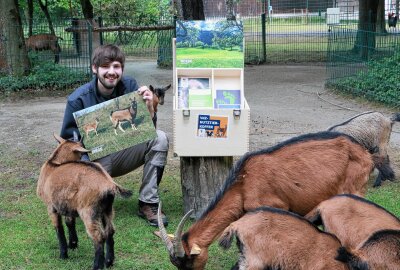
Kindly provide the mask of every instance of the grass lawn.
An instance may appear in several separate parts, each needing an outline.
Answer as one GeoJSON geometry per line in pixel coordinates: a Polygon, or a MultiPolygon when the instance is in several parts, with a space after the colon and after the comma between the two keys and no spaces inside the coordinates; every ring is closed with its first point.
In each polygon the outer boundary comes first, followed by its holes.
{"type": "MultiPolygon", "coordinates": [[[[79,241],[79,246],[77,250],[69,251],[69,259],[65,261],[58,259],[59,254],[58,243],[55,232],[47,215],[46,207],[36,195],[36,185],[40,166],[50,153],[42,153],[39,148],[32,147],[29,151],[14,152],[8,151],[5,145],[0,143],[0,269],[91,269],[94,253],[92,244],[80,219],[78,219],[77,226],[79,241]]],[[[170,263],[166,249],[159,239],[153,235],[155,228],[148,226],[145,221],[136,216],[138,191],[140,186],[141,170],[116,179],[118,183],[134,191],[134,196],[128,199],[117,198],[114,205],[115,213],[114,223],[116,228],[115,241],[116,258],[115,265],[112,269],[133,269],[137,270],[160,269],[175,269],[170,263]]],[[[169,232],[173,233],[183,214],[181,186],[178,166],[168,165],[166,169],[165,175],[160,187],[164,209],[170,220],[169,232]]],[[[400,182],[389,183],[385,182],[384,186],[378,189],[369,189],[367,198],[385,207],[396,215],[400,216],[400,182]]],[[[222,250],[215,243],[210,247],[209,261],[206,269],[229,269],[237,260],[237,250],[235,245],[227,252],[222,250]]]]}

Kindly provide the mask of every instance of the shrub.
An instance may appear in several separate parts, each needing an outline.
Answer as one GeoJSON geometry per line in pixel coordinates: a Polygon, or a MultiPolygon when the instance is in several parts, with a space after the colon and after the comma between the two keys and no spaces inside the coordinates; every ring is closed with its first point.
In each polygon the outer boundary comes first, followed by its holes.
{"type": "Polygon", "coordinates": [[[351,77],[340,79],[334,82],[333,85],[337,90],[357,96],[365,98],[370,101],[373,101],[396,107],[400,106],[400,52],[393,54],[393,56],[384,58],[379,60],[368,61],[366,70],[362,71],[351,77]]]}
{"type": "Polygon", "coordinates": [[[76,70],[72,68],[60,65],[47,61],[43,62],[38,60],[34,57],[31,57],[32,67],[30,74],[27,76],[20,77],[6,76],[0,77],[0,93],[7,94],[13,92],[25,90],[35,91],[48,90],[52,91],[63,90],[77,84],[88,80],[89,75],[82,70],[76,70]]]}

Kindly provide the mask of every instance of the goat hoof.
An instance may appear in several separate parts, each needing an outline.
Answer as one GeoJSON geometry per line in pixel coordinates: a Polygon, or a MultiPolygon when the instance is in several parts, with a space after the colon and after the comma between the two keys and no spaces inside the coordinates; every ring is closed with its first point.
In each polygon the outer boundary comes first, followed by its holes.
{"type": "Polygon", "coordinates": [[[78,247],[78,243],[76,242],[70,242],[68,247],[71,249],[76,249],[78,247]]]}
{"type": "Polygon", "coordinates": [[[112,266],[113,266],[113,260],[106,260],[105,264],[106,268],[108,268],[112,266]]]}
{"type": "Polygon", "coordinates": [[[64,254],[60,254],[60,259],[68,259],[68,254],[66,253],[64,254]]]}

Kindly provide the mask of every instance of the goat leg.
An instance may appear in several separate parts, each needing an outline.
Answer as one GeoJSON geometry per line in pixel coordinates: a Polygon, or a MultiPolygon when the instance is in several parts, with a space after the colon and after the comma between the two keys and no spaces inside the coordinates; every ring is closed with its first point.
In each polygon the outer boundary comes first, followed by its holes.
{"type": "Polygon", "coordinates": [[[95,250],[95,256],[94,261],[93,270],[103,269],[104,267],[105,258],[104,255],[104,241],[102,242],[94,242],[95,250]]]}
{"type": "Polygon", "coordinates": [[[66,217],[65,220],[68,229],[69,237],[69,243],[68,247],[71,249],[73,249],[77,248],[78,244],[78,239],[76,229],[76,221],[75,217],[66,217]]]}
{"type": "Polygon", "coordinates": [[[113,265],[115,257],[114,252],[114,243],[113,234],[114,234],[113,232],[109,234],[106,240],[106,253],[105,264],[107,268],[111,267],[113,265]]]}
{"type": "Polygon", "coordinates": [[[67,259],[68,257],[67,241],[65,235],[64,228],[62,222],[62,216],[54,212],[53,212],[51,213],[50,213],[53,225],[54,225],[59,243],[60,254],[60,258],[63,259],[67,259]]]}
{"type": "Polygon", "coordinates": [[[119,122],[118,126],[121,131],[124,132],[125,132],[122,127],[121,124],[123,123],[119,122]]]}

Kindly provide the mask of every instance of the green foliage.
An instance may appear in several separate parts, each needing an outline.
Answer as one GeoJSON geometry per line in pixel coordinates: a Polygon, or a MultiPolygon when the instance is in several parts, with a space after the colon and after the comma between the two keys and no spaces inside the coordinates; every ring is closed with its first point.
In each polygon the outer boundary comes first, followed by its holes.
{"type": "Polygon", "coordinates": [[[355,96],[362,97],[370,101],[373,101],[392,106],[400,107],[400,53],[395,53],[393,56],[384,58],[379,60],[375,60],[368,62],[366,66],[367,68],[353,76],[336,80],[333,84],[334,88],[338,90],[355,96]]]}
{"type": "Polygon", "coordinates": [[[57,64],[47,61],[40,61],[35,55],[31,55],[31,61],[33,66],[29,75],[21,77],[5,76],[0,78],[0,93],[6,94],[17,91],[24,90],[61,90],[71,86],[88,80],[88,74],[82,71],[72,69],[68,67],[57,64]]]}

